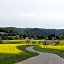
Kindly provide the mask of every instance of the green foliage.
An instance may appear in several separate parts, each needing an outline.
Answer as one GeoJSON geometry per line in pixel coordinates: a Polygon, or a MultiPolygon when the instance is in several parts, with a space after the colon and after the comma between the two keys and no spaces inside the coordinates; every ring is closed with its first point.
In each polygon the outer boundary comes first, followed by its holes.
{"type": "Polygon", "coordinates": [[[0,38],[1,36],[3,40],[12,39],[10,40],[17,39],[25,39],[26,36],[27,38],[27,36],[31,38],[38,39],[46,39],[47,36],[48,38],[48,40],[52,40],[53,36],[55,40],[61,39],[62,41],[64,38],[64,29],[58,29],[60,30],[52,29],[47,29],[33,28],[21,28],[11,27],[7,27],[5,28],[0,28],[0,38]],[[18,37],[17,38],[17,36],[18,36],[18,37]]]}
{"type": "Polygon", "coordinates": [[[43,45],[46,45],[46,41],[45,40],[43,45]]]}
{"type": "Polygon", "coordinates": [[[0,40],[0,44],[3,44],[3,42],[1,38],[0,40]]]}
{"type": "Polygon", "coordinates": [[[32,44],[33,44],[37,43],[33,41],[32,44]]]}

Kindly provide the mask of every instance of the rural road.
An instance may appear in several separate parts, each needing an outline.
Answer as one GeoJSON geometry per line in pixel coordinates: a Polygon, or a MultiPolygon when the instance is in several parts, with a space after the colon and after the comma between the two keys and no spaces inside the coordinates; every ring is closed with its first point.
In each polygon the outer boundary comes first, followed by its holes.
{"type": "Polygon", "coordinates": [[[28,59],[21,62],[15,63],[18,64],[64,64],[64,59],[59,56],[55,54],[50,53],[46,53],[33,50],[33,46],[29,46],[31,47],[27,47],[26,50],[39,53],[39,55],[28,59]]]}

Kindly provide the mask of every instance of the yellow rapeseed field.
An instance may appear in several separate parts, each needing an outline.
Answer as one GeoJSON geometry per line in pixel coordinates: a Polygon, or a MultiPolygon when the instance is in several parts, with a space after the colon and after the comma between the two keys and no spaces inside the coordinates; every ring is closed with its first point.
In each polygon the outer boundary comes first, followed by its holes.
{"type": "Polygon", "coordinates": [[[64,45],[60,46],[60,45],[55,46],[49,45],[40,45],[41,48],[45,48],[54,49],[64,50],[64,45]]]}
{"type": "Polygon", "coordinates": [[[25,44],[0,44],[0,53],[13,53],[17,54],[24,51],[19,50],[18,48],[17,50],[17,46],[27,45],[25,44]]]}

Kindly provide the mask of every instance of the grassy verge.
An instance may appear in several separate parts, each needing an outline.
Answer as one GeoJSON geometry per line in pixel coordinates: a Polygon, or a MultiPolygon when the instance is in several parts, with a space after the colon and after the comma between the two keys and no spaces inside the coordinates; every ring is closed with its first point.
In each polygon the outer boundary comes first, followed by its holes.
{"type": "Polygon", "coordinates": [[[64,50],[53,49],[45,48],[41,48],[38,46],[34,47],[35,50],[42,52],[53,53],[58,55],[64,58],[64,50]]]}
{"type": "Polygon", "coordinates": [[[34,53],[32,52],[26,51],[26,47],[28,46],[18,46],[17,48],[24,51],[24,52],[17,54],[6,54],[2,53],[2,55],[0,52],[0,64],[13,64],[17,62],[21,61],[34,56],[38,55],[38,53],[34,53]]]}

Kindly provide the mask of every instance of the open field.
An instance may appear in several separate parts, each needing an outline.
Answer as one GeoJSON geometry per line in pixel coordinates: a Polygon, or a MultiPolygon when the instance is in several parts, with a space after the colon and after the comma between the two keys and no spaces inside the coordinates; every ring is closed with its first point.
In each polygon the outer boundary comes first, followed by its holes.
{"type": "MultiPolygon", "coordinates": [[[[3,40],[3,42],[2,40],[3,44],[26,44],[26,40],[3,40]]],[[[32,40],[30,42],[31,45],[33,41],[34,42],[37,44],[39,43],[39,41],[42,43],[44,43],[44,40],[32,40]]]]}
{"type": "MultiPolygon", "coordinates": [[[[3,40],[3,44],[0,44],[0,64],[13,64],[20,61],[24,60],[30,57],[38,55],[37,53],[33,53],[33,52],[26,51],[26,46],[27,48],[26,44],[27,46],[28,44],[27,45],[25,40],[3,40]]],[[[57,45],[52,45],[54,46],[50,45],[43,45],[43,44],[45,40],[32,40],[30,41],[29,46],[34,45],[36,45],[36,48],[35,49],[39,51],[45,52],[54,53],[58,55],[63,57],[64,59],[64,40],[60,40],[60,43],[57,45]],[[35,43],[34,44],[34,42],[35,42],[35,43]]]]}
{"type": "Polygon", "coordinates": [[[24,60],[33,56],[35,56],[39,54],[27,51],[26,50],[27,45],[25,44],[1,44],[0,47],[0,64],[13,64],[20,61],[24,60]],[[10,47],[11,47],[11,48],[10,49],[10,47]]]}
{"type": "MultiPolygon", "coordinates": [[[[3,44],[26,44],[26,40],[2,40],[3,44]]],[[[31,40],[30,43],[31,45],[33,41],[34,42],[36,43],[34,44],[39,44],[37,43],[41,42],[39,43],[44,44],[45,40],[31,40]]],[[[64,45],[64,40],[59,40],[59,44],[57,45],[64,45]]]]}
{"type": "Polygon", "coordinates": [[[59,46],[60,45],[64,45],[64,40],[60,40],[59,46]]]}
{"type": "Polygon", "coordinates": [[[58,55],[64,58],[64,45],[62,50],[62,47],[61,49],[62,46],[52,46],[48,45],[47,47],[47,45],[43,46],[44,45],[39,45],[34,48],[34,49],[38,51],[44,52],[57,54],[58,55]],[[49,46],[50,46],[50,47],[49,48],[49,46]]]}
{"type": "Polygon", "coordinates": [[[10,53],[16,54],[24,52],[23,51],[18,49],[17,50],[17,46],[21,45],[22,46],[27,44],[0,44],[0,53],[7,53],[12,54],[10,53]]]}
{"type": "Polygon", "coordinates": [[[24,40],[3,40],[3,44],[26,44],[26,41],[24,40]]]}
{"type": "Polygon", "coordinates": [[[53,45],[55,46],[49,45],[40,45],[41,48],[46,48],[53,49],[64,50],[64,45],[60,46],[62,45],[53,45]]]}

